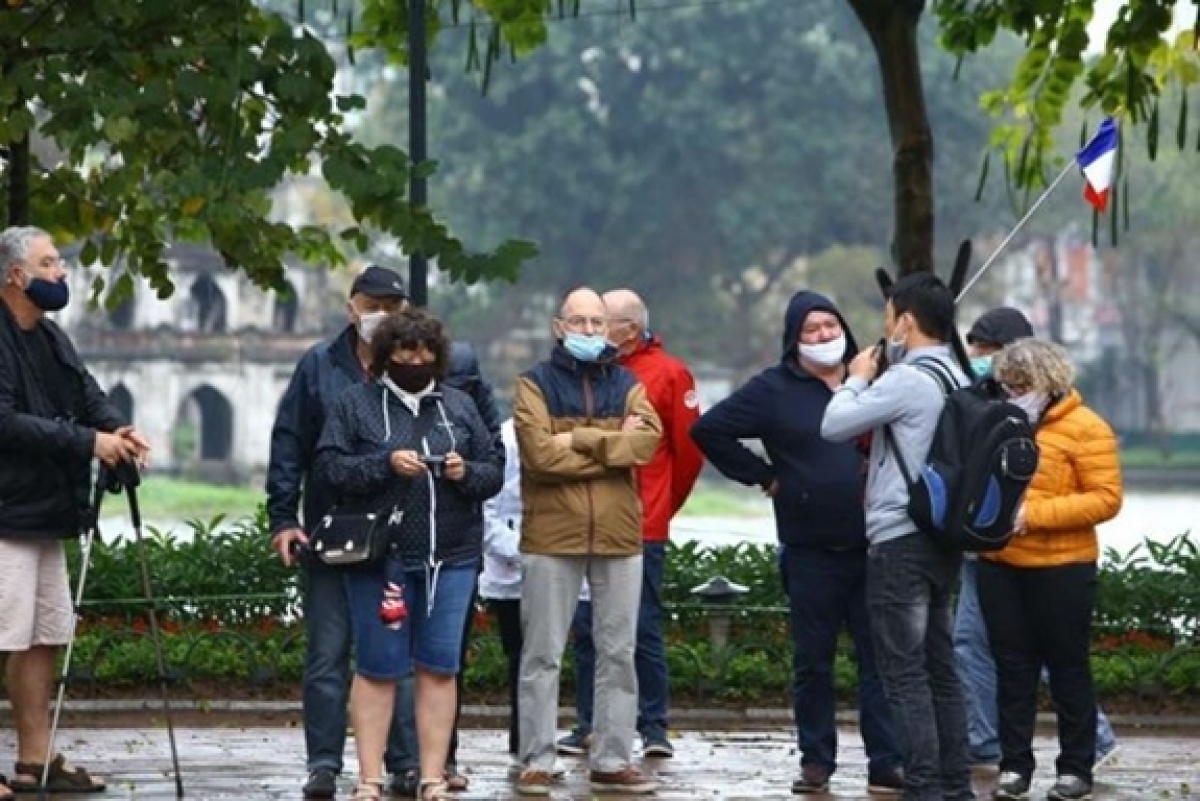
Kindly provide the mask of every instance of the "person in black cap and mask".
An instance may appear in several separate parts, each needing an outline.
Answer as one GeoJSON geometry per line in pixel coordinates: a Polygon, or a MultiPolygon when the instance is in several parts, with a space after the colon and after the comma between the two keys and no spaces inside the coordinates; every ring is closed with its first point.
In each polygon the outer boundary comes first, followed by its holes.
{"type": "Polygon", "coordinates": [[[978,379],[990,375],[992,355],[1018,339],[1031,337],[1035,335],[1029,320],[1018,310],[1010,307],[997,307],[981,315],[967,333],[967,339],[973,372],[978,379]]]}
{"type": "MultiPolygon", "coordinates": [[[[971,762],[980,766],[994,766],[1000,762],[996,676],[996,670],[977,592],[977,564],[973,555],[966,555],[961,574],[961,586],[955,614],[954,643],[958,670],[966,698],[971,762]]],[[[966,335],[972,367],[977,378],[990,377],[992,356],[1016,341],[1035,336],[1033,326],[1023,313],[1013,307],[997,307],[986,312],[977,319],[966,335]]],[[[1117,747],[1114,731],[1105,714],[1098,708],[1095,770],[1114,755],[1117,747]]]]}
{"type": "MultiPolygon", "coordinates": [[[[347,307],[349,323],[339,334],[312,347],[299,362],[278,409],[272,435],[267,480],[267,507],[273,546],[286,565],[295,562],[294,549],[308,542],[304,527],[320,519],[332,504],[332,492],[313,479],[312,470],[316,447],[329,410],[344,390],[370,380],[370,339],[381,322],[408,307],[410,301],[402,277],[394,271],[372,264],[353,280],[347,307]]],[[[351,636],[349,615],[339,573],[313,560],[304,560],[305,577],[304,614],[307,653],[303,692],[308,778],[303,791],[307,798],[332,798],[336,792],[336,778],[343,766],[351,636]]],[[[446,384],[469,393],[494,440],[500,442],[499,417],[490,385],[482,378],[474,351],[467,343],[452,343],[446,384]]],[[[387,761],[408,794],[415,793],[417,758],[411,711],[412,695],[409,687],[403,686],[397,696],[397,710],[387,761]]]]}
{"type": "Polygon", "coordinates": [[[868,753],[868,792],[899,793],[902,788],[901,761],[890,711],[877,670],[866,605],[867,546],[863,497],[867,465],[859,442],[830,443],[820,435],[826,408],[858,349],[849,328],[832,301],[812,291],[800,291],[791,299],[785,315],[780,362],[760,373],[701,417],[690,433],[710,462],[727,478],[762,489],[773,501],[780,552],[781,579],[788,599],[793,640],[793,699],[801,772],[791,788],[795,794],[825,794],[837,765],[836,697],[832,672],[838,637],[844,625],[849,630],[857,654],[861,731],[868,753]],[[759,439],[768,458],[763,459],[740,443],[759,439]]]}

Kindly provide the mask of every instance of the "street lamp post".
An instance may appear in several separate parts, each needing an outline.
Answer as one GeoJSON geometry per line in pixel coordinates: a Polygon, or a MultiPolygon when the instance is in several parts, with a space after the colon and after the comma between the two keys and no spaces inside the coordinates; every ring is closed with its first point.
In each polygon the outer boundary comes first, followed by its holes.
{"type": "MultiPolygon", "coordinates": [[[[416,167],[427,160],[426,80],[428,71],[426,44],[426,0],[407,0],[408,14],[409,131],[410,179],[410,205],[414,210],[422,208],[427,204],[426,180],[416,167]]],[[[409,252],[409,289],[412,302],[417,306],[426,306],[428,302],[428,266],[425,254],[419,251],[409,252]]]]}

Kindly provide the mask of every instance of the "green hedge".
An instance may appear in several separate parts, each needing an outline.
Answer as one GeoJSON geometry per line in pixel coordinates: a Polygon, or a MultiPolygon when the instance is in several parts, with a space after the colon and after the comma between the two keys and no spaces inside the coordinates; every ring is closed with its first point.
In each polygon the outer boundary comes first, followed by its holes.
{"type": "MultiPolygon", "coordinates": [[[[154,530],[144,541],[160,606],[172,675],[186,682],[250,686],[295,684],[303,672],[303,631],[299,622],[300,572],[283,567],[270,548],[262,514],[226,525],[221,520],[191,524],[191,537],[186,543],[154,530]]],[[[790,676],[790,642],[774,547],[746,545],[712,548],[690,543],[668,545],[664,598],[668,611],[668,658],[675,695],[720,702],[774,705],[785,703],[790,676]],[[717,574],[750,589],[733,609],[730,646],[715,655],[709,638],[707,613],[690,591],[717,574]]],[[[1183,535],[1167,544],[1145,542],[1126,554],[1108,553],[1100,574],[1093,669],[1102,695],[1129,695],[1140,700],[1200,699],[1200,558],[1195,542],[1183,535]]],[[[78,679],[110,685],[139,685],[154,676],[135,542],[99,542],[93,550],[73,671],[78,679]]],[[[466,679],[472,692],[503,698],[506,665],[490,618],[480,611],[466,679]]],[[[853,664],[845,647],[835,666],[838,689],[850,700],[855,685],[853,664]]],[[[570,690],[569,655],[563,683],[570,690]]],[[[72,568],[78,570],[78,553],[72,553],[72,568]]]]}

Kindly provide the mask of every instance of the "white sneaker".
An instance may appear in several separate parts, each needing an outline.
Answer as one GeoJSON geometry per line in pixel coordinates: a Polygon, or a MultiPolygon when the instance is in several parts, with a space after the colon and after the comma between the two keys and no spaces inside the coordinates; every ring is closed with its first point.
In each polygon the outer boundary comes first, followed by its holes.
{"type": "Polygon", "coordinates": [[[1117,756],[1121,749],[1120,744],[1114,744],[1112,748],[1102,753],[1097,753],[1093,768],[1093,772],[1098,770],[1107,765],[1115,765],[1117,762],[1117,756]]]}

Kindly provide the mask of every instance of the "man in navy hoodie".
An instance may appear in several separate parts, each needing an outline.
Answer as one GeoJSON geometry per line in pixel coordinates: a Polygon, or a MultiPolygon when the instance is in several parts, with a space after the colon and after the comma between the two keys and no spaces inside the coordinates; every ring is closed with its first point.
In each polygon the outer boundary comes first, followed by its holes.
{"type": "Polygon", "coordinates": [[[843,624],[849,629],[857,656],[860,693],[860,725],[869,760],[868,788],[873,793],[898,792],[903,785],[893,724],[876,670],[865,600],[866,547],[863,495],[866,464],[863,452],[853,443],[831,443],[820,436],[821,421],[834,389],[844,381],[847,363],[857,354],[857,346],[842,316],[830,300],[815,292],[801,291],[792,298],[786,311],[780,363],[765,370],[702,416],[690,433],[711,463],[729,479],[761,488],[772,500],[781,550],[780,563],[783,586],[789,600],[793,648],[793,699],[802,774],[791,787],[794,793],[825,793],[836,766],[837,740],[833,668],[838,636],[843,624]],[[768,458],[762,459],[739,441],[760,440],[768,458]]]}

